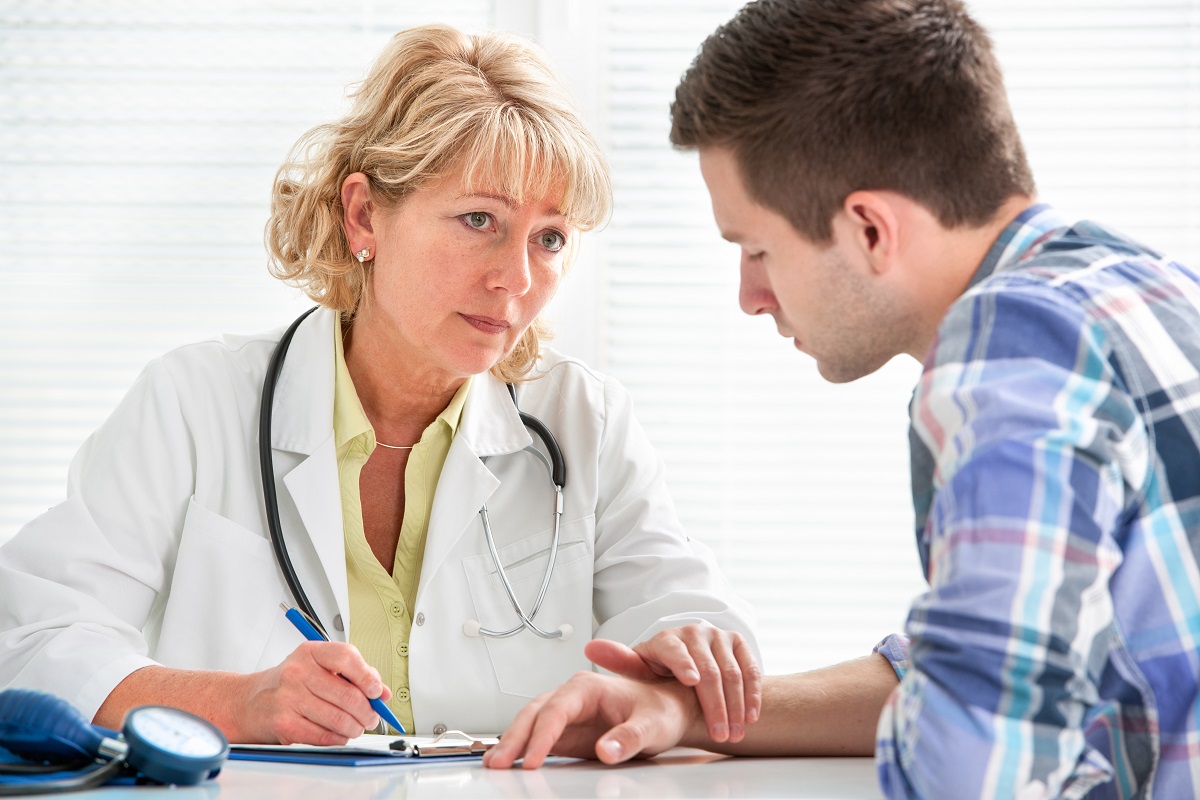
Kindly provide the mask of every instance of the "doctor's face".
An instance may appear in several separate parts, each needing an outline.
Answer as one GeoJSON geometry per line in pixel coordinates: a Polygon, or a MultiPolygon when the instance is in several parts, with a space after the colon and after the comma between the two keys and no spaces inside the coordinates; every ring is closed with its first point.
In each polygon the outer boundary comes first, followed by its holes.
{"type": "Polygon", "coordinates": [[[372,274],[371,301],[373,313],[384,315],[390,323],[391,346],[410,364],[422,364],[453,379],[485,372],[508,355],[556,291],[563,273],[568,238],[576,232],[559,210],[561,190],[520,203],[486,187],[468,189],[457,172],[417,191],[393,208],[377,209],[371,216],[376,248],[372,274]]]}
{"type": "Polygon", "coordinates": [[[844,383],[874,372],[898,352],[889,324],[891,302],[872,284],[869,266],[853,249],[840,243],[836,228],[832,244],[818,245],[801,235],[784,216],[754,201],[747,193],[740,168],[731,152],[721,148],[701,148],[699,155],[701,170],[711,197],[714,217],[723,237],[741,247],[739,302],[748,315],[771,314],[781,336],[792,339],[796,348],[814,357],[821,375],[830,382],[844,383]]]}

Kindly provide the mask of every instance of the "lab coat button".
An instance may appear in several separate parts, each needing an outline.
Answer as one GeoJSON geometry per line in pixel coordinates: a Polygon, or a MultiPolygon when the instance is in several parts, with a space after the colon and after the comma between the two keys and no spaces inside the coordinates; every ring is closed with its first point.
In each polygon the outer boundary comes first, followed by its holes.
{"type": "Polygon", "coordinates": [[[418,613],[415,619],[415,624],[418,626],[423,626],[425,622],[425,618],[423,612],[422,613],[418,613]]]}
{"type": "Polygon", "coordinates": [[[438,723],[433,726],[432,731],[435,735],[439,735],[444,734],[447,730],[447,726],[442,723],[438,723]]]}
{"type": "Polygon", "coordinates": [[[333,626],[338,632],[344,631],[344,626],[342,618],[340,614],[334,617],[333,622],[333,626]]]}
{"type": "Polygon", "coordinates": [[[398,654],[402,657],[408,657],[408,642],[402,642],[397,645],[396,649],[398,654]]]}

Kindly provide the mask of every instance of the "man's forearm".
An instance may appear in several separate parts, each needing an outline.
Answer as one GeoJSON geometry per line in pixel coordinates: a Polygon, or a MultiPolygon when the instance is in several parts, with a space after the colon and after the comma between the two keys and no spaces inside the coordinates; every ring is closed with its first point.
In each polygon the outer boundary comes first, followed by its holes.
{"type": "Polygon", "coordinates": [[[738,755],[870,756],[874,753],[877,722],[888,696],[897,685],[896,675],[887,659],[876,654],[815,671],[784,676],[767,676],[764,682],[761,720],[746,727],[745,739],[735,744],[714,742],[706,735],[703,718],[694,720],[682,745],[738,755]]]}

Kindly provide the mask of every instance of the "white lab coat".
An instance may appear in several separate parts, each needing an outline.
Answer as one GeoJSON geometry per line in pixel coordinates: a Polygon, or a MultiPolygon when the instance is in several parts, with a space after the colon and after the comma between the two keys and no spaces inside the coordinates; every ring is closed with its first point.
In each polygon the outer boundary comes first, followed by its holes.
{"type": "MultiPolygon", "coordinates": [[[[65,697],[90,718],[116,685],[135,669],[154,664],[178,668],[252,672],[276,666],[303,640],[278,607],[291,599],[273,555],[266,524],[257,451],[260,394],[266,367],[281,332],[186,345],[151,363],[109,419],[88,439],[71,465],[67,499],[28,524],[0,550],[0,684],[42,689],[65,697]]],[[[664,483],[664,468],[633,415],[629,397],[616,383],[573,360],[548,351],[538,366],[539,379],[518,386],[520,408],[540,418],[556,436],[568,465],[560,548],[549,592],[536,620],[545,629],[569,623],[576,633],[567,641],[543,640],[526,631],[507,639],[469,638],[462,628],[469,619],[498,630],[517,622],[486,548],[478,511],[485,503],[502,562],[527,607],[541,582],[551,535],[552,490],[545,466],[521,449],[532,442],[503,383],[487,374],[474,378],[435,493],[409,645],[409,678],[415,724],[424,733],[442,725],[475,732],[500,731],[528,700],[589,666],[581,650],[591,635],[634,644],[667,627],[704,620],[754,639],[750,609],[733,595],[708,550],[684,535],[664,483]]],[[[349,607],[339,487],[332,426],[335,314],[321,309],[298,327],[279,379],[274,402],[272,441],[282,527],[297,574],[332,638],[347,641],[349,607]]]]}

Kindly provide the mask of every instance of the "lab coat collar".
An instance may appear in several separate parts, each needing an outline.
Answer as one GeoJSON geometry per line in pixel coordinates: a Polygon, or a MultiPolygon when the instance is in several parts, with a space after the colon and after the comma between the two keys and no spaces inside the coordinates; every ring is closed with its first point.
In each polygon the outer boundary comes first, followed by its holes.
{"type": "Polygon", "coordinates": [[[436,574],[464,536],[469,534],[479,517],[479,512],[501,484],[484,463],[483,458],[520,451],[533,441],[522,421],[504,383],[489,373],[474,376],[464,407],[462,419],[443,466],[431,511],[429,529],[416,602],[417,608],[421,608],[436,574]]]}
{"type": "Polygon", "coordinates": [[[472,452],[479,458],[516,452],[532,443],[532,438],[520,419],[519,412],[509,394],[506,384],[490,373],[474,376],[464,407],[462,419],[456,438],[461,437],[472,452]]]}
{"type": "MultiPolygon", "coordinates": [[[[333,333],[339,315],[328,309],[320,308],[300,324],[294,335],[278,379],[273,402],[272,445],[274,449],[310,455],[331,436],[333,427],[334,372],[333,333]]],[[[506,384],[490,373],[474,376],[466,399],[458,432],[473,453],[480,458],[519,451],[533,442],[509,395],[506,384]]]]}
{"type": "MultiPolygon", "coordinates": [[[[333,604],[346,620],[349,612],[333,429],[334,366],[333,337],[337,314],[320,308],[298,326],[278,379],[273,405],[272,446],[309,457],[285,475],[284,480],[327,579],[333,604]]],[[[430,521],[430,534],[427,542],[422,574],[432,576],[477,517],[478,512],[500,485],[482,461],[486,457],[516,452],[533,443],[504,382],[487,373],[475,377],[467,395],[459,426],[444,463],[438,487],[452,486],[454,491],[436,491],[430,521]]],[[[301,575],[303,584],[312,587],[311,576],[301,575]]],[[[289,540],[289,549],[302,543],[289,540]]],[[[418,606],[423,595],[418,589],[418,606]]]]}
{"type": "Polygon", "coordinates": [[[310,455],[331,436],[333,430],[334,348],[333,333],[339,315],[329,309],[319,308],[300,324],[296,331],[283,364],[274,393],[271,442],[274,449],[310,455]]]}

